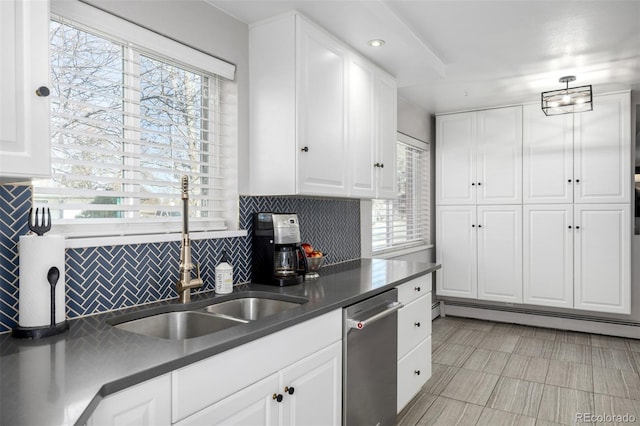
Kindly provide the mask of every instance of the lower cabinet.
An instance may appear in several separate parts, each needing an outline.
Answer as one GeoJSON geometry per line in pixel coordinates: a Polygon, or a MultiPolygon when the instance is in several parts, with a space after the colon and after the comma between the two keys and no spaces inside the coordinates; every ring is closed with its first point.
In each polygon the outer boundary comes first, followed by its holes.
{"type": "Polygon", "coordinates": [[[437,236],[436,251],[437,262],[442,265],[442,269],[437,275],[437,295],[517,303],[522,303],[522,205],[479,205],[477,206],[438,206],[436,210],[436,232],[437,236]]]}
{"type": "Polygon", "coordinates": [[[111,395],[102,400],[86,424],[90,426],[128,426],[132,425],[141,426],[170,425],[171,421],[171,374],[165,375],[152,379],[111,395]]]}
{"type": "Polygon", "coordinates": [[[404,305],[398,312],[397,391],[397,409],[398,413],[404,408],[431,376],[431,292],[432,282],[431,273],[398,286],[398,299],[404,305]]]}
{"type": "Polygon", "coordinates": [[[577,204],[573,205],[524,205],[524,303],[571,308],[586,310],[630,314],[630,260],[631,210],[629,204],[577,204]]]}
{"type": "Polygon", "coordinates": [[[190,416],[175,424],[180,426],[195,425],[303,425],[336,425],[340,423],[341,407],[341,345],[339,342],[301,360],[277,373],[272,374],[257,382],[190,416]]]}

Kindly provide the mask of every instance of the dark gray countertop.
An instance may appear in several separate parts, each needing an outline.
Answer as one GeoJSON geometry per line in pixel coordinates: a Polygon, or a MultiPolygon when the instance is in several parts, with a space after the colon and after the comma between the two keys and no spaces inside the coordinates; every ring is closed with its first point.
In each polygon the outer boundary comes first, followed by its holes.
{"type": "Polygon", "coordinates": [[[38,340],[17,340],[6,334],[0,336],[0,425],[32,425],[84,423],[103,397],[128,387],[336,309],[347,306],[384,291],[409,280],[439,269],[437,264],[399,261],[363,259],[326,267],[320,271],[321,278],[302,284],[283,288],[263,285],[246,284],[235,287],[232,295],[216,295],[212,293],[193,294],[191,305],[180,305],[179,309],[189,309],[237,297],[241,293],[248,296],[267,292],[307,298],[309,302],[290,310],[253,322],[239,325],[209,335],[182,341],[174,341],[149,337],[117,329],[105,322],[124,315],[135,317],[172,308],[178,303],[173,300],[71,320],[69,331],[61,335],[38,340]]]}

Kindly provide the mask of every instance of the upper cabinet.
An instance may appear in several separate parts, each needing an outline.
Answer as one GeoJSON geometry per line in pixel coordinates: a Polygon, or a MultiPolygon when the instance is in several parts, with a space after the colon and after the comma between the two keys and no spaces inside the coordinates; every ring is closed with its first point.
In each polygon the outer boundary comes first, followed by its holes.
{"type": "Polygon", "coordinates": [[[629,93],[594,96],[594,110],[589,112],[546,117],[537,104],[524,106],[524,135],[524,203],[628,203],[631,199],[630,181],[631,176],[630,115],[630,98],[629,93]]]}
{"type": "Polygon", "coordinates": [[[0,183],[27,181],[33,178],[42,178],[50,176],[50,136],[48,87],[49,83],[49,6],[46,0],[1,0],[0,5],[0,49],[2,56],[0,63],[0,183]]]}
{"type": "Polygon", "coordinates": [[[361,58],[346,46],[299,15],[291,14],[254,25],[250,31],[250,125],[251,193],[257,195],[291,195],[350,196],[367,198],[395,196],[395,146],[397,101],[395,80],[377,67],[361,58]]]}
{"type": "Polygon", "coordinates": [[[437,116],[436,123],[436,203],[440,205],[498,204],[519,204],[522,199],[522,106],[515,106],[456,114],[437,116]]]}

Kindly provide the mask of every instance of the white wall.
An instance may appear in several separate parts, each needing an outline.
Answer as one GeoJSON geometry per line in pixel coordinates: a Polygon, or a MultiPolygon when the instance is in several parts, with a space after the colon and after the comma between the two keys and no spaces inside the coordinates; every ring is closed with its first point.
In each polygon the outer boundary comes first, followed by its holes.
{"type": "Polygon", "coordinates": [[[432,141],[432,122],[434,119],[432,114],[410,103],[403,98],[398,97],[398,108],[397,112],[398,118],[398,131],[423,141],[427,142],[432,141]]]}
{"type": "MultiPolygon", "coordinates": [[[[240,21],[201,0],[179,1],[164,1],[128,0],[124,1],[104,0],[83,0],[85,2],[153,31],[236,65],[236,78],[238,102],[238,193],[248,193],[249,179],[248,151],[249,147],[249,79],[248,26],[240,21]]],[[[74,0],[51,0],[53,2],[74,0]]]]}

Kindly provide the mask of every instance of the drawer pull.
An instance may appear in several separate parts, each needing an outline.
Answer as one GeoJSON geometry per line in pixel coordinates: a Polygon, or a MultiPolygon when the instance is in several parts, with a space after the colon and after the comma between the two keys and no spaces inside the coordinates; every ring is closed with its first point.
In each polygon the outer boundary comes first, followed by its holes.
{"type": "Polygon", "coordinates": [[[420,370],[416,370],[415,369],[414,374],[419,376],[421,374],[420,370]]]}
{"type": "Polygon", "coordinates": [[[285,386],[284,391],[284,392],[290,394],[288,395],[293,395],[295,390],[294,387],[289,387],[285,386]]]}
{"type": "Polygon", "coordinates": [[[414,290],[418,292],[422,291],[421,290],[421,287],[417,286],[418,287],[414,287],[414,290]]]}
{"type": "Polygon", "coordinates": [[[416,322],[415,321],[414,326],[419,327],[421,326],[421,323],[420,322],[416,322]]]}
{"type": "Polygon", "coordinates": [[[281,394],[276,394],[274,393],[272,397],[272,399],[277,401],[278,403],[282,402],[283,398],[283,395],[281,394]]]}

